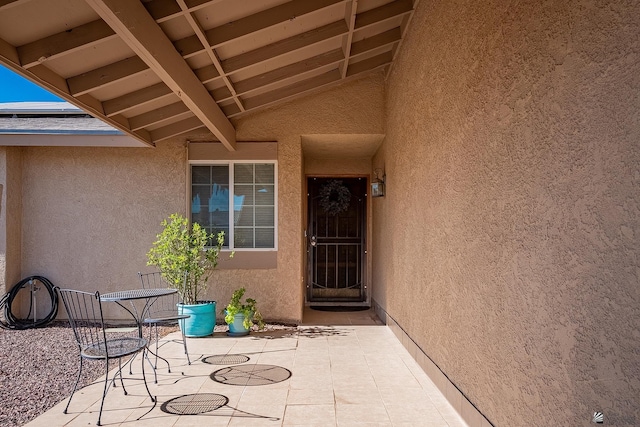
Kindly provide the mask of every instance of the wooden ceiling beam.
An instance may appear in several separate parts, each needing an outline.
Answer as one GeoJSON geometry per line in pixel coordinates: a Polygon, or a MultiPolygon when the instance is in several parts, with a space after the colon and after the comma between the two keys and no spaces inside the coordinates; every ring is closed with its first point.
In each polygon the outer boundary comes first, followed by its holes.
{"type": "Polygon", "coordinates": [[[342,49],[339,48],[280,68],[237,82],[235,86],[239,94],[243,94],[277,82],[285,80],[321,67],[342,61],[344,57],[342,49]]]}
{"type": "Polygon", "coordinates": [[[114,115],[119,114],[138,106],[144,105],[155,100],[164,98],[170,96],[175,96],[169,87],[163,83],[158,83],[153,85],[103,102],[104,114],[109,117],[114,115]]]}
{"type": "Polygon", "coordinates": [[[153,1],[144,2],[143,4],[147,10],[149,14],[153,17],[156,22],[160,23],[177,17],[182,15],[182,10],[174,0],[151,0],[153,1]]]}
{"type": "MultiPolygon", "coordinates": [[[[132,92],[110,100],[104,101],[105,113],[109,116],[121,113],[130,109],[143,105],[156,99],[160,99],[165,97],[174,95],[172,91],[163,83],[158,84],[132,92]]],[[[197,77],[201,80],[203,84],[210,82],[220,77],[212,64],[208,66],[194,70],[197,77]]]]}
{"type": "Polygon", "coordinates": [[[277,102],[292,96],[312,90],[335,82],[341,80],[341,74],[337,68],[322,74],[296,83],[291,85],[245,99],[244,102],[248,110],[277,102]]]}
{"type": "Polygon", "coordinates": [[[215,89],[211,91],[210,92],[214,99],[218,102],[225,100],[230,100],[234,102],[235,102],[233,94],[231,92],[227,86],[222,86],[222,87],[215,89]]]}
{"type": "Polygon", "coordinates": [[[400,27],[395,27],[395,28],[362,40],[353,43],[351,50],[352,57],[380,47],[392,44],[400,41],[402,37],[400,27]]]}
{"type": "MultiPolygon", "coordinates": [[[[161,23],[180,16],[185,13],[177,4],[174,0],[152,0],[144,3],[145,7],[156,22],[161,23]]],[[[185,0],[188,12],[192,12],[202,8],[211,6],[224,0],[185,0]]]]}
{"type": "Polygon", "coordinates": [[[210,65],[194,70],[194,72],[200,81],[204,84],[208,83],[220,77],[220,75],[218,71],[214,65],[210,65]]]}
{"type": "Polygon", "coordinates": [[[206,34],[209,44],[214,47],[220,46],[230,41],[234,40],[288,21],[292,21],[297,18],[335,5],[347,1],[345,0],[294,0],[265,10],[208,30],[206,34]]]}
{"type": "Polygon", "coordinates": [[[227,73],[231,73],[277,57],[312,45],[335,37],[338,37],[348,32],[348,27],[343,19],[335,22],[277,42],[265,46],[236,56],[222,61],[222,66],[227,73]]]}
{"type": "Polygon", "coordinates": [[[181,54],[183,58],[188,59],[197,55],[205,51],[205,47],[201,42],[197,35],[192,35],[187,37],[173,42],[175,49],[181,54]]]}
{"type": "Polygon", "coordinates": [[[71,94],[75,96],[90,92],[110,84],[132,76],[150,69],[137,55],[87,72],[67,79],[67,81],[71,94]]]}
{"type": "MultiPolygon", "coordinates": [[[[410,24],[413,18],[414,12],[406,14],[402,21],[401,26],[401,31],[404,35],[406,30],[410,24]]],[[[394,48],[393,54],[394,60],[402,44],[403,40],[402,38],[394,48]]],[[[413,0],[413,10],[416,10],[420,1],[421,0],[413,0]]],[[[386,72],[388,76],[391,71],[394,61],[387,69],[386,72]]]]}
{"type": "Polygon", "coordinates": [[[202,128],[204,127],[202,123],[199,118],[194,116],[195,117],[188,118],[172,124],[161,127],[150,132],[153,141],[161,141],[195,129],[202,128]]]}
{"type": "Polygon", "coordinates": [[[79,26],[18,47],[17,49],[20,59],[20,63],[25,69],[39,64],[48,59],[55,58],[72,52],[81,48],[102,42],[112,37],[115,37],[115,32],[102,20],[97,20],[79,26]]]}
{"type": "Polygon", "coordinates": [[[349,57],[351,56],[352,43],[358,4],[358,0],[353,0],[349,5],[348,3],[345,12],[345,19],[348,24],[349,28],[348,34],[344,37],[343,44],[344,56],[345,60],[342,64],[341,69],[342,78],[346,78],[346,75],[349,57]]]}
{"type": "Polygon", "coordinates": [[[186,62],[175,49],[170,40],[140,2],[127,0],[86,0],[89,5],[106,21],[123,40],[162,80],[189,108],[204,125],[231,151],[235,151],[235,129],[186,62]]]}
{"type": "Polygon", "coordinates": [[[236,103],[234,102],[230,104],[221,103],[220,106],[227,116],[230,117],[237,114],[241,113],[241,112],[236,103]]]}
{"type": "Polygon", "coordinates": [[[392,2],[364,12],[357,14],[355,24],[355,31],[369,26],[413,12],[413,4],[411,0],[396,0],[392,2]]]}
{"type": "Polygon", "coordinates": [[[276,7],[262,11],[206,31],[206,42],[202,42],[195,34],[173,42],[176,49],[187,59],[203,52],[207,45],[215,48],[229,42],[255,33],[259,31],[291,20],[303,15],[315,12],[334,5],[345,2],[347,0],[294,0],[276,7]]]}
{"type": "Polygon", "coordinates": [[[393,59],[393,53],[390,51],[386,51],[386,52],[364,60],[357,62],[349,64],[347,75],[348,77],[351,76],[376,69],[387,65],[391,63],[393,59]]]}
{"type": "Polygon", "coordinates": [[[190,113],[190,112],[186,105],[180,101],[178,102],[129,118],[129,123],[132,130],[138,130],[150,126],[183,114],[190,113]]]}
{"type": "MultiPolygon", "coordinates": [[[[206,54],[209,58],[228,89],[235,103],[237,104],[241,111],[244,111],[244,107],[236,94],[235,89],[231,81],[224,72],[217,54],[208,42],[204,30],[191,12],[188,12],[184,15],[187,21],[194,31],[199,40],[205,47],[206,54]]],[[[183,10],[187,10],[188,8],[184,0],[177,0],[179,5],[183,10]]]]}

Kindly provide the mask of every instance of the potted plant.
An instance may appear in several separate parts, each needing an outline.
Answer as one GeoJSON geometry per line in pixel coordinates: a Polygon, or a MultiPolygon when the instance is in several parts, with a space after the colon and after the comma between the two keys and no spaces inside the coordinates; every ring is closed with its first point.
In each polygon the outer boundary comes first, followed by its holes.
{"type": "Polygon", "coordinates": [[[210,274],[217,266],[224,239],[224,232],[209,235],[198,223],[194,223],[190,226],[188,220],[179,214],[172,214],[169,218],[162,221],[163,231],[156,236],[156,240],[147,254],[148,260],[147,265],[152,265],[157,267],[169,285],[177,290],[181,303],[177,305],[179,314],[187,314],[191,316],[179,323],[186,337],[196,337],[212,335],[215,324],[216,302],[200,300],[200,296],[206,291],[210,274]],[[214,242],[214,246],[206,247],[210,240],[214,242]]]}
{"type": "Polygon", "coordinates": [[[235,290],[229,303],[222,312],[225,317],[225,322],[229,325],[229,330],[228,334],[232,336],[238,336],[247,335],[254,324],[258,324],[258,330],[262,329],[265,325],[261,314],[257,308],[257,304],[255,300],[251,298],[247,298],[244,303],[241,300],[245,292],[245,287],[235,290]]]}

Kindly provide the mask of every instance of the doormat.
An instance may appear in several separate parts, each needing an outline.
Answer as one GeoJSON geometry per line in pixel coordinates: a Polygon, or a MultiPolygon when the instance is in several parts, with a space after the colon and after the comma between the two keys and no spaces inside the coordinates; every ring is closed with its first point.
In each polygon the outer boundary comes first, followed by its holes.
{"type": "Polygon", "coordinates": [[[313,306],[313,305],[309,307],[314,310],[322,311],[335,312],[349,312],[364,311],[369,309],[371,307],[365,306],[313,306]]]}

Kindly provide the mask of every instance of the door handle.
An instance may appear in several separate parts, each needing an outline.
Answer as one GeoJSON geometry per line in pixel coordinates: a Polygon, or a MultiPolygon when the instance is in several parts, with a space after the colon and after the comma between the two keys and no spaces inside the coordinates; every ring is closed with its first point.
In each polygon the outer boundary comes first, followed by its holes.
{"type": "Polygon", "coordinates": [[[311,235],[310,241],[310,245],[313,247],[315,247],[317,243],[317,239],[315,235],[313,235],[312,237],[311,235]]]}

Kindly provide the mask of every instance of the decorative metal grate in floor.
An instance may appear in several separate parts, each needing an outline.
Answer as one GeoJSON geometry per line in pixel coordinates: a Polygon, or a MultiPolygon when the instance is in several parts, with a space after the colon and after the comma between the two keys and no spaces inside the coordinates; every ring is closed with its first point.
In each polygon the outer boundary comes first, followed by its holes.
{"type": "Polygon", "coordinates": [[[229,400],[226,396],[212,393],[203,393],[201,394],[197,394],[185,395],[174,398],[162,404],[161,409],[164,412],[177,415],[197,415],[214,411],[226,405],[229,401],[229,400]]]}
{"type": "Polygon", "coordinates": [[[201,393],[197,394],[183,395],[172,399],[162,404],[161,409],[163,412],[175,415],[206,415],[235,416],[268,419],[274,421],[279,421],[278,417],[271,417],[250,413],[227,405],[229,399],[223,395],[211,393],[201,393]],[[213,412],[227,407],[226,413],[217,414],[213,412]]]}
{"type": "Polygon", "coordinates": [[[250,360],[248,356],[240,354],[229,354],[227,355],[219,355],[209,356],[203,359],[204,363],[215,365],[234,365],[244,363],[250,360]]]}
{"type": "Polygon", "coordinates": [[[289,370],[279,366],[273,365],[253,364],[255,365],[245,365],[228,367],[217,370],[210,375],[210,379],[223,384],[245,386],[252,386],[273,384],[287,380],[293,374],[289,370]]]}

